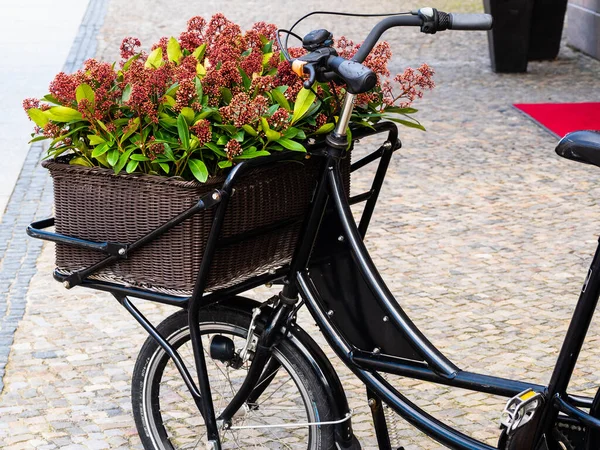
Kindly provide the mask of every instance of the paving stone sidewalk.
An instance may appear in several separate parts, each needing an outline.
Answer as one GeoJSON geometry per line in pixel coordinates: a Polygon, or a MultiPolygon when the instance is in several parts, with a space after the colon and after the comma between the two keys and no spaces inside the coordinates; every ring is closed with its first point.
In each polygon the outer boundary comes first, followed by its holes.
{"type": "MultiPolygon", "coordinates": [[[[555,138],[513,110],[512,102],[587,101],[600,91],[600,63],[562,46],[558,61],[531,63],[528,74],[498,75],[490,72],[485,33],[448,33],[425,37],[414,30],[393,30],[386,35],[396,56],[393,71],[427,62],[436,69],[437,89],[416,105],[428,133],[401,129],[404,146],[393,160],[367,241],[378,267],[402,306],[428,337],[459,366],[472,371],[547,383],[600,233],[600,169],[560,159],[554,154],[555,138]]],[[[48,448],[141,448],[133,423],[129,396],[131,371],[145,333],[109,295],[81,290],[66,291],[51,279],[53,248],[45,245],[27,295],[27,310],[15,335],[0,396],[0,449],[48,448]]],[[[137,35],[145,45],[182,30],[187,17],[198,14],[206,16],[220,10],[246,27],[256,20],[269,19],[285,27],[305,11],[324,8],[318,1],[308,1],[292,9],[287,3],[194,1],[155,1],[151,9],[141,0],[110,2],[98,49],[100,57],[114,59],[122,36],[137,35]]],[[[408,397],[441,419],[490,444],[496,443],[498,418],[505,399],[403,379],[393,379],[408,397]]],[[[600,384],[599,358],[600,326],[595,320],[572,382],[571,392],[592,395],[600,384]]],[[[353,424],[364,449],[376,448],[362,386],[328,351],[337,368],[355,412],[353,424]]],[[[321,26],[358,39],[372,26],[366,21],[327,18],[322,21],[313,18],[299,33],[321,26]]],[[[441,446],[398,420],[395,429],[406,449],[437,449],[441,446]]],[[[366,11],[374,9],[360,1],[328,2],[328,9],[366,11]]],[[[170,308],[140,302],[139,307],[154,321],[170,313],[170,308]]],[[[366,186],[373,172],[369,169],[352,180],[355,191],[366,186]]],[[[303,314],[300,322],[324,345],[310,318],[303,314]]],[[[397,9],[397,2],[383,1],[376,8],[381,11],[397,9]]],[[[265,299],[269,294],[262,288],[251,295],[265,299]]]]}

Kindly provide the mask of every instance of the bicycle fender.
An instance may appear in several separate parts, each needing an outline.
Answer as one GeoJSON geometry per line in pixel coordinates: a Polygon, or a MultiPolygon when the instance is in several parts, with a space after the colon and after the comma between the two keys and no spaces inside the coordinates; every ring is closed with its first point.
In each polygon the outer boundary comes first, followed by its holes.
{"type": "MultiPolygon", "coordinates": [[[[311,338],[309,334],[296,324],[287,330],[288,334],[287,338],[306,359],[310,364],[314,372],[326,388],[329,399],[329,403],[334,409],[334,417],[341,418],[350,412],[346,395],[340,380],[329,360],[316,342],[311,338]]],[[[358,450],[362,448],[352,431],[351,418],[335,426],[335,439],[339,448],[345,450],[358,450]]],[[[250,314],[254,308],[261,306],[261,302],[241,296],[234,296],[209,306],[207,308],[222,306],[239,310],[250,314]]]]}

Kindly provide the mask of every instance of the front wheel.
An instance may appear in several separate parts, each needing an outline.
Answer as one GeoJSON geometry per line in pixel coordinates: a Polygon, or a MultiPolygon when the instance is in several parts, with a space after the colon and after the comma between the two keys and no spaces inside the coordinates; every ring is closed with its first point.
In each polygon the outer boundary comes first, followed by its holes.
{"type": "MultiPolygon", "coordinates": [[[[269,385],[253,405],[246,405],[234,415],[231,429],[222,430],[220,436],[223,449],[245,448],[302,449],[326,450],[335,448],[333,426],[301,425],[334,420],[324,387],[303,355],[288,341],[282,340],[272,352],[280,366],[269,385]]],[[[133,372],[132,387],[133,411],[137,429],[145,449],[158,449],[162,450],[206,448],[206,427],[194,401],[172,360],[150,336],[141,349],[133,372]]],[[[216,335],[223,335],[233,340],[236,350],[243,348],[251,318],[250,312],[220,306],[201,311],[199,322],[215,411],[217,417],[227,405],[245,378],[249,362],[237,369],[210,357],[208,352],[210,340],[216,335]]],[[[180,355],[195,379],[195,367],[186,311],[180,311],[165,319],[157,328],[160,333],[180,355]]]]}

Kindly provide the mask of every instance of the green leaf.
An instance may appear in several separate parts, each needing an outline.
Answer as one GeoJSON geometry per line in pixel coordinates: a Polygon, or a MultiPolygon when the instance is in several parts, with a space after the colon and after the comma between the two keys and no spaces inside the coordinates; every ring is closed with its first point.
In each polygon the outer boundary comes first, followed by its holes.
{"type": "Polygon", "coordinates": [[[159,163],[159,165],[161,168],[165,173],[166,174],[168,174],[170,169],[169,165],[166,163],[159,163]]]}
{"type": "MultiPolygon", "coordinates": [[[[270,53],[272,50],[273,45],[273,41],[268,41],[262,48],[263,53],[270,53]]],[[[262,36],[261,37],[262,39],[262,36]]]]}
{"type": "Polygon", "coordinates": [[[269,156],[270,152],[262,150],[256,151],[257,150],[249,152],[245,152],[241,155],[234,158],[234,160],[239,160],[250,159],[255,158],[261,156],[269,156]]]}
{"type": "MultiPolygon", "coordinates": [[[[217,110],[212,108],[204,107],[203,107],[202,111],[198,116],[197,118],[198,120],[207,118],[208,117],[212,114],[219,110],[217,110]]],[[[203,98],[206,99],[206,97],[203,98]]]]}
{"type": "Polygon", "coordinates": [[[206,74],[206,69],[202,64],[198,62],[196,66],[196,74],[199,76],[197,77],[203,78],[206,74]]]}
{"type": "Polygon", "coordinates": [[[303,117],[306,119],[308,117],[313,115],[319,111],[320,111],[321,107],[321,102],[322,101],[318,100],[312,104],[309,109],[303,117]]]}
{"type": "Polygon", "coordinates": [[[269,125],[267,121],[264,117],[260,117],[262,128],[269,142],[276,141],[278,141],[281,137],[281,133],[278,132],[274,130],[270,129],[269,125]]]}
{"type": "Polygon", "coordinates": [[[271,105],[267,111],[267,113],[266,115],[270,116],[269,117],[273,115],[280,107],[281,106],[277,103],[276,103],[272,105],[271,105]]]}
{"type": "Polygon", "coordinates": [[[64,141],[64,139],[85,128],[87,129],[88,127],[84,125],[85,126],[78,127],[72,130],[65,134],[61,135],[57,137],[53,140],[51,141],[50,146],[51,147],[58,143],[59,142],[64,141]]]}
{"type": "Polygon", "coordinates": [[[167,115],[162,116],[161,114],[159,121],[159,123],[162,127],[167,128],[175,128],[177,125],[177,120],[167,115]]]}
{"type": "Polygon", "coordinates": [[[107,142],[104,143],[94,148],[92,152],[92,156],[93,158],[97,158],[102,155],[106,153],[109,150],[110,146],[107,142]]]}
{"type": "Polygon", "coordinates": [[[234,126],[232,125],[214,124],[217,127],[225,130],[228,134],[232,135],[236,133],[237,133],[238,129],[234,126]]]}
{"type": "Polygon", "coordinates": [[[157,68],[161,67],[164,63],[163,58],[162,48],[158,47],[150,53],[145,63],[145,67],[148,68],[157,68]]]}
{"type": "Polygon", "coordinates": [[[136,148],[131,148],[133,149],[128,150],[121,154],[118,160],[118,163],[114,166],[114,170],[115,174],[118,174],[125,166],[129,160],[129,157],[131,154],[135,149],[136,148]]]}
{"type": "Polygon", "coordinates": [[[127,164],[126,168],[126,172],[129,173],[130,173],[134,172],[137,168],[139,164],[139,162],[135,160],[130,160],[127,164]]]}
{"type": "Polygon", "coordinates": [[[283,135],[285,138],[292,139],[296,137],[301,130],[295,127],[289,127],[284,133],[283,135]]]}
{"type": "Polygon", "coordinates": [[[178,64],[183,55],[180,45],[176,38],[172,37],[168,40],[167,48],[167,52],[168,60],[174,62],[178,64]]]}
{"type": "Polygon", "coordinates": [[[252,136],[258,136],[258,134],[256,130],[254,128],[247,124],[246,124],[242,126],[243,130],[244,130],[249,134],[252,136]]]}
{"type": "Polygon", "coordinates": [[[389,106],[391,107],[386,107],[384,110],[385,113],[408,114],[413,114],[417,112],[418,112],[418,110],[414,108],[402,108],[395,106],[389,106]]]}
{"type": "Polygon", "coordinates": [[[188,162],[188,166],[192,173],[195,178],[202,183],[206,182],[208,178],[208,170],[205,164],[202,160],[196,159],[190,159],[188,162]]]}
{"type": "Polygon", "coordinates": [[[222,145],[220,146],[227,144],[227,143],[229,140],[229,138],[227,136],[223,135],[219,137],[217,141],[217,145],[222,145]]]}
{"type": "Polygon", "coordinates": [[[181,113],[185,118],[187,123],[191,125],[194,121],[195,113],[193,109],[188,107],[184,107],[181,109],[181,113]]]}
{"type": "Polygon", "coordinates": [[[47,124],[49,122],[49,118],[44,112],[37,108],[31,108],[26,111],[28,115],[35,124],[41,128],[44,128],[47,124]]]}
{"type": "Polygon", "coordinates": [[[201,62],[204,56],[206,49],[207,45],[208,44],[204,43],[203,44],[196,48],[192,54],[199,62],[201,62]]]}
{"type": "Polygon", "coordinates": [[[201,82],[199,78],[197,77],[195,77],[194,82],[195,82],[196,94],[198,98],[197,102],[198,101],[200,103],[202,102],[203,94],[203,90],[201,82]]]}
{"type": "Polygon", "coordinates": [[[97,145],[102,144],[106,142],[101,136],[95,135],[88,135],[87,137],[91,145],[97,145]]]}
{"type": "Polygon", "coordinates": [[[227,168],[232,166],[232,161],[227,160],[225,161],[219,161],[218,163],[218,167],[222,169],[227,168]]]}
{"type": "Polygon", "coordinates": [[[139,117],[136,117],[130,125],[124,130],[124,134],[122,136],[120,140],[121,145],[122,144],[134,133],[139,129],[140,119],[139,117]]]}
{"type": "Polygon", "coordinates": [[[92,88],[86,83],[82,83],[77,87],[76,92],[76,98],[78,106],[84,98],[90,103],[92,110],[95,106],[95,94],[92,88]]]}
{"type": "Polygon", "coordinates": [[[50,139],[50,137],[48,136],[39,136],[30,140],[28,143],[32,143],[37,142],[44,140],[50,139]]]}
{"type": "Polygon", "coordinates": [[[173,152],[169,144],[168,143],[164,143],[164,155],[171,161],[175,162],[176,160],[173,152]]]}
{"type": "Polygon", "coordinates": [[[97,122],[104,131],[108,132],[108,130],[106,126],[102,121],[98,120],[97,122]]]}
{"type": "MultiPolygon", "coordinates": [[[[166,95],[163,96],[164,102],[164,103],[170,107],[173,107],[176,103],[176,101],[172,96],[164,94],[166,95]]],[[[169,117],[168,114],[167,116],[169,117]]]]}
{"type": "Polygon", "coordinates": [[[298,94],[296,101],[294,105],[294,110],[291,122],[293,124],[302,118],[307,112],[313,103],[316,97],[313,91],[302,88],[298,94]]]}
{"type": "Polygon", "coordinates": [[[316,130],[315,134],[325,134],[330,132],[335,128],[335,124],[333,123],[327,123],[323,125],[318,129],[316,130]]]}
{"type": "Polygon", "coordinates": [[[189,128],[184,115],[180,113],[177,119],[177,124],[178,134],[180,139],[182,143],[182,147],[186,150],[188,150],[190,146],[190,137],[189,128]]]}
{"type": "Polygon", "coordinates": [[[129,101],[131,95],[132,89],[132,88],[131,84],[128,83],[123,90],[121,99],[123,104],[129,101]]]}
{"type": "Polygon", "coordinates": [[[216,154],[223,157],[227,157],[227,155],[225,151],[224,151],[215,144],[211,142],[208,142],[204,144],[207,147],[211,150],[216,154]]]}
{"type": "Polygon", "coordinates": [[[76,157],[72,159],[69,162],[70,165],[78,165],[88,167],[93,167],[93,165],[86,159],[82,157],[76,157]]]}
{"type": "Polygon", "coordinates": [[[273,89],[271,92],[274,101],[280,105],[283,108],[291,112],[291,108],[289,103],[282,92],[278,89],[273,89]]]}
{"type": "Polygon", "coordinates": [[[265,134],[269,142],[274,141],[279,141],[281,137],[281,133],[271,129],[267,129],[269,130],[265,130],[265,134]]]}
{"type": "Polygon", "coordinates": [[[45,112],[49,119],[58,122],[69,122],[78,120],[82,120],[82,116],[80,112],[74,109],[68,107],[60,106],[55,106],[46,111],[45,112]]]}
{"type": "Polygon", "coordinates": [[[291,140],[287,138],[280,138],[277,142],[285,148],[289,150],[296,151],[306,152],[306,148],[301,144],[298,142],[291,140]]]}
{"type": "Polygon", "coordinates": [[[232,136],[232,140],[233,139],[239,142],[243,142],[244,140],[244,130],[239,130],[236,134],[232,136]]]}
{"type": "Polygon", "coordinates": [[[110,150],[108,153],[107,160],[111,167],[115,166],[119,160],[119,156],[120,156],[119,150],[115,148],[115,149],[110,150]]]}
{"type": "Polygon", "coordinates": [[[53,96],[49,94],[48,94],[41,98],[44,100],[50,103],[57,105],[61,105],[61,104],[58,99],[57,99],[53,96]]]}
{"type": "Polygon", "coordinates": [[[132,154],[130,157],[131,160],[138,161],[148,161],[152,160],[148,157],[140,154],[132,154]]]}
{"type": "Polygon", "coordinates": [[[399,123],[410,128],[420,129],[418,130],[426,131],[425,127],[419,123],[405,120],[392,117],[385,117],[386,120],[389,120],[394,122],[399,123]]]}
{"type": "Polygon", "coordinates": [[[244,70],[240,67],[238,67],[238,70],[241,76],[244,87],[247,91],[250,87],[252,82],[244,70]]]}
{"type": "Polygon", "coordinates": [[[220,90],[222,98],[225,104],[229,104],[231,102],[232,98],[232,93],[230,89],[222,86],[220,90]]]}
{"type": "Polygon", "coordinates": [[[263,55],[262,66],[265,67],[269,64],[269,62],[273,55],[273,52],[268,52],[263,55]]]}
{"type": "Polygon", "coordinates": [[[134,61],[140,58],[141,54],[142,53],[139,53],[133,56],[128,60],[126,62],[123,66],[123,71],[127,71],[131,65],[134,61]]]}
{"type": "Polygon", "coordinates": [[[179,83],[177,82],[175,83],[169,87],[165,93],[165,95],[174,96],[176,93],[179,87],[179,83]]]}

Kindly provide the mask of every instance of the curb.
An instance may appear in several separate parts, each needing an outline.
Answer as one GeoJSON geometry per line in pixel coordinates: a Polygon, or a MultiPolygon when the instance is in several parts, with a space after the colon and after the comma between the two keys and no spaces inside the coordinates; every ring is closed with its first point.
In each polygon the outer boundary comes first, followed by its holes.
{"type": "MultiPolygon", "coordinates": [[[[53,196],[51,179],[47,172],[39,163],[45,151],[44,145],[35,142],[30,148],[0,224],[0,394],[4,389],[3,378],[11,347],[14,340],[14,334],[25,311],[28,290],[31,279],[37,271],[36,262],[41,252],[42,241],[30,239],[26,236],[25,229],[33,221],[49,217],[52,213],[53,196]]],[[[105,17],[109,0],[90,0],[82,21],[62,71],[70,73],[80,68],[85,60],[95,56],[97,48],[97,37],[105,17]]]]}

